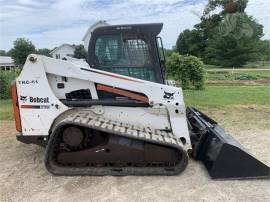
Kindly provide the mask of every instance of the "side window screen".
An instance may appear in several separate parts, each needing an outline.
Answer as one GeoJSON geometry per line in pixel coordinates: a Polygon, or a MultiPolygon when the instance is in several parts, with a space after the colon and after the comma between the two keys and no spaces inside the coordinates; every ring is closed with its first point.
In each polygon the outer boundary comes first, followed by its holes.
{"type": "Polygon", "coordinates": [[[121,54],[121,40],[120,36],[102,36],[97,39],[95,49],[95,53],[101,66],[111,66],[117,64],[120,58],[121,54]]]}
{"type": "Polygon", "coordinates": [[[123,53],[127,63],[129,63],[130,66],[139,67],[150,67],[151,65],[151,59],[150,57],[148,44],[143,40],[141,39],[125,39],[123,45],[124,51],[123,53]]]}
{"type": "Polygon", "coordinates": [[[142,37],[135,36],[129,35],[104,35],[97,38],[95,46],[95,54],[98,61],[98,68],[120,74],[142,79],[146,80],[155,81],[154,67],[151,60],[150,47],[147,40],[142,37]]]}

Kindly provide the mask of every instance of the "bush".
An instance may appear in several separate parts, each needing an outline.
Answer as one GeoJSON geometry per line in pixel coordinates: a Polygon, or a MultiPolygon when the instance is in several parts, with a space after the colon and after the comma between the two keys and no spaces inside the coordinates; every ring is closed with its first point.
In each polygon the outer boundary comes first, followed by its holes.
{"type": "Polygon", "coordinates": [[[235,80],[256,80],[259,78],[257,76],[248,74],[241,74],[243,75],[239,75],[235,76],[235,80]]]}
{"type": "Polygon", "coordinates": [[[191,87],[194,87],[199,90],[204,88],[206,72],[204,66],[203,62],[198,58],[194,56],[186,56],[180,55],[177,53],[173,53],[169,58],[167,64],[167,74],[172,77],[176,80],[179,80],[183,89],[187,89],[191,87]]]}
{"type": "Polygon", "coordinates": [[[4,71],[0,71],[0,99],[7,99],[11,98],[11,82],[18,76],[19,72],[17,71],[8,72],[4,71]]]}

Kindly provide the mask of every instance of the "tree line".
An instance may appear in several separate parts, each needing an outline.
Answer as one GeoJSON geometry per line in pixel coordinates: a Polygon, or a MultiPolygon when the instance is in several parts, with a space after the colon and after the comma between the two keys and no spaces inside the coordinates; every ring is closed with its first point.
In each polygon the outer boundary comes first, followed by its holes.
{"type": "Polygon", "coordinates": [[[183,55],[192,55],[201,58],[205,64],[235,67],[239,67],[244,65],[248,62],[261,60],[262,61],[270,61],[270,40],[262,40],[263,34],[263,26],[256,21],[253,17],[248,15],[245,11],[248,1],[249,0],[209,0],[200,19],[200,23],[194,25],[193,29],[187,29],[180,33],[176,42],[175,51],[183,55]]]}
{"type": "Polygon", "coordinates": [[[248,62],[257,61],[270,61],[270,40],[262,40],[263,34],[263,26],[256,21],[253,17],[248,15],[245,11],[249,0],[208,0],[208,4],[206,6],[198,24],[194,24],[193,29],[187,29],[179,34],[175,47],[171,50],[165,48],[165,55],[167,58],[167,76],[178,81],[183,89],[187,89],[194,88],[199,90],[204,89],[206,77],[205,64],[216,65],[226,67],[240,67],[244,65],[248,62]]]}
{"type": "MultiPolygon", "coordinates": [[[[29,54],[35,54],[44,55],[50,57],[52,57],[50,53],[53,49],[44,48],[40,49],[37,49],[33,43],[29,40],[24,38],[17,38],[13,43],[13,48],[12,48],[8,51],[0,50],[0,56],[11,56],[13,59],[15,64],[19,66],[22,66],[25,62],[26,59],[29,54]]],[[[75,49],[73,57],[80,59],[82,58],[86,58],[86,52],[82,44],[78,45],[75,45],[75,49]]]]}

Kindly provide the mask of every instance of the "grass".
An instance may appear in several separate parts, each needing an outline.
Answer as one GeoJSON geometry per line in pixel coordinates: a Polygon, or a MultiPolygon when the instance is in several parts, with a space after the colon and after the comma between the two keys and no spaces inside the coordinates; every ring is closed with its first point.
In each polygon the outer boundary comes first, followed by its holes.
{"type": "Polygon", "coordinates": [[[254,68],[258,68],[269,69],[270,67],[269,61],[268,63],[262,64],[263,63],[260,64],[250,63],[243,66],[243,68],[252,68],[250,69],[254,68]]]}
{"type": "Polygon", "coordinates": [[[12,102],[9,98],[8,100],[0,100],[0,120],[12,120],[13,118],[13,113],[12,102]]]}
{"type": "Polygon", "coordinates": [[[232,71],[208,71],[207,78],[208,76],[208,80],[234,80],[245,77],[249,78],[253,80],[262,79],[270,79],[270,71],[249,71],[239,71],[236,70],[232,71]]]}
{"type": "MultiPolygon", "coordinates": [[[[262,62],[260,63],[249,63],[241,67],[236,67],[234,68],[239,68],[239,69],[243,68],[254,69],[258,68],[261,69],[270,69],[270,64],[269,62],[264,64],[262,62]]],[[[225,66],[213,65],[205,64],[206,68],[209,69],[232,69],[232,67],[225,67],[227,66],[223,67],[225,66]]]]}
{"type": "Polygon", "coordinates": [[[221,107],[231,105],[269,105],[270,101],[270,86],[224,86],[226,85],[220,86],[214,86],[208,85],[204,91],[186,90],[185,89],[184,94],[185,102],[187,106],[204,107],[221,107]]]}

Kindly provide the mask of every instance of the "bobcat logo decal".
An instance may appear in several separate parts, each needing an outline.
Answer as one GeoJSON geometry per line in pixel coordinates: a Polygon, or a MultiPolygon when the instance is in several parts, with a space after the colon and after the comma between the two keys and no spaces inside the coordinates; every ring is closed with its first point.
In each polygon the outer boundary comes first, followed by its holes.
{"type": "Polygon", "coordinates": [[[174,94],[176,93],[169,93],[165,91],[164,90],[164,94],[163,98],[165,99],[169,99],[170,100],[174,99],[174,94]]]}
{"type": "Polygon", "coordinates": [[[27,96],[24,96],[20,95],[20,99],[22,102],[26,102],[27,100],[27,96]]]}

